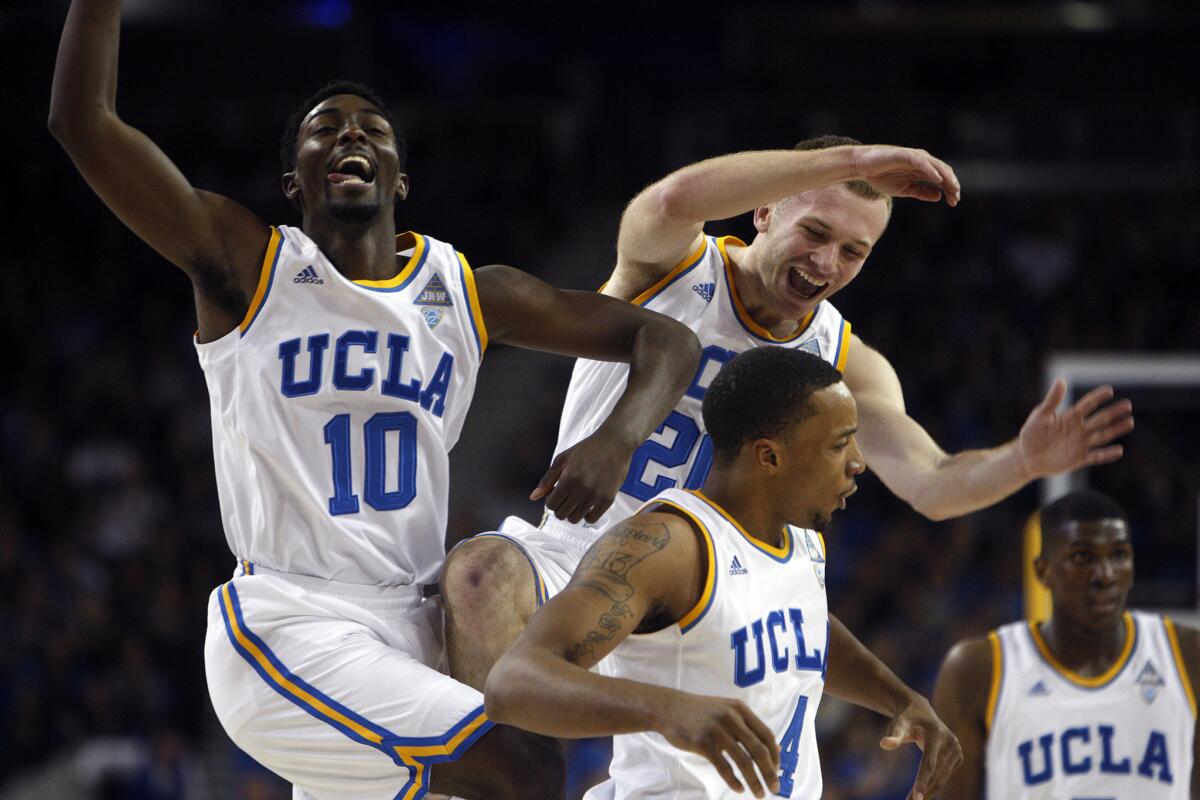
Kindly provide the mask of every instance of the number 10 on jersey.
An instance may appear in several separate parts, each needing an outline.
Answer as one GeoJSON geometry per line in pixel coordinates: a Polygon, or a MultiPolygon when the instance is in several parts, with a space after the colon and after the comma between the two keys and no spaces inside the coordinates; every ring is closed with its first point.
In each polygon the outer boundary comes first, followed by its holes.
{"type": "MultiPolygon", "coordinates": [[[[379,511],[397,510],[408,506],[416,495],[417,443],[417,425],[415,417],[409,412],[374,413],[362,426],[362,438],[365,457],[362,491],[365,501],[372,508],[379,511]],[[397,489],[388,490],[388,433],[397,432],[399,445],[396,460],[397,489]]],[[[360,509],[359,496],[354,493],[351,454],[352,423],[349,414],[338,414],[324,426],[324,441],[331,448],[333,495],[328,501],[329,513],[335,516],[358,513],[360,509]]]]}

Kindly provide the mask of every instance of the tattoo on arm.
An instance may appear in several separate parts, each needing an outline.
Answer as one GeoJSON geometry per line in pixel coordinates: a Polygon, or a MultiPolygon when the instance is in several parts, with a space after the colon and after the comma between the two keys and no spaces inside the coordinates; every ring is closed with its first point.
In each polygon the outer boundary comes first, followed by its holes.
{"type": "Polygon", "coordinates": [[[595,648],[613,639],[625,623],[637,626],[638,620],[631,620],[633,613],[626,603],[636,594],[627,577],[631,569],[646,558],[662,550],[670,540],[670,532],[666,525],[659,523],[646,525],[625,524],[605,534],[586,554],[572,582],[576,586],[590,588],[607,596],[612,602],[611,607],[600,615],[595,627],[565,653],[566,660],[577,664],[594,656],[595,648]]]}

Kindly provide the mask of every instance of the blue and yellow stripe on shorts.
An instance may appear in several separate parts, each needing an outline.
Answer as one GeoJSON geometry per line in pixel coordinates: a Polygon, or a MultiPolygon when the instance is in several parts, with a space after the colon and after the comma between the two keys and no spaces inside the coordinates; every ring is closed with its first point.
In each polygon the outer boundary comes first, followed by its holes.
{"type": "Polygon", "coordinates": [[[497,532],[478,533],[474,538],[481,538],[488,537],[504,539],[512,544],[518,549],[528,562],[533,574],[534,582],[535,596],[538,608],[549,600],[547,586],[535,563],[523,545],[513,537],[497,532]]]}
{"type": "Polygon", "coordinates": [[[236,588],[232,581],[220,586],[219,593],[222,615],[229,639],[234,648],[273,690],[318,720],[331,726],[353,740],[376,749],[388,756],[398,765],[409,768],[410,777],[396,796],[396,800],[419,800],[428,790],[426,783],[429,764],[456,760],[476,741],[493,726],[480,705],[444,734],[431,737],[400,737],[337,702],[291,672],[270,649],[245,623],[236,588]]]}

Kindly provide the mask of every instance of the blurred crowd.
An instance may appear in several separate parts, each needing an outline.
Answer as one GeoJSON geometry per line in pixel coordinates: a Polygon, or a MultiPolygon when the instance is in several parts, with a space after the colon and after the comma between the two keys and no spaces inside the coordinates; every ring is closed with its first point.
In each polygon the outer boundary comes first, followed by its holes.
{"type": "MultiPolygon", "coordinates": [[[[993,445],[1013,436],[1044,390],[1041,371],[1047,353],[1198,351],[1200,333],[1192,271],[1200,261],[1200,107],[1182,88],[1147,114],[1158,130],[1149,151],[1128,118],[1134,88],[1118,82],[1108,100],[1084,92],[1076,105],[1056,104],[1055,85],[1024,85],[1020,69],[989,79],[992,96],[972,95],[970,81],[927,81],[932,65],[892,77],[883,115],[855,103],[870,92],[861,63],[843,98],[812,87],[813,101],[797,105],[799,88],[776,74],[752,92],[738,91],[755,27],[743,25],[700,66],[688,92],[669,90],[690,50],[682,37],[609,71],[602,43],[549,76],[515,50],[492,72],[479,66],[478,32],[424,24],[422,44],[396,59],[446,59],[445,51],[475,53],[463,73],[408,70],[407,81],[375,67],[375,81],[409,121],[413,194],[399,222],[455,243],[476,265],[511,262],[567,287],[594,288],[608,276],[621,206],[640,186],[689,161],[737,149],[789,145],[805,136],[829,132],[926,147],[962,169],[963,201],[957,209],[904,202],[857,282],[834,299],[857,333],[892,360],[911,411],[947,450],[993,445]]],[[[213,473],[207,394],[190,340],[195,320],[186,279],[126,232],[97,201],[43,129],[48,79],[16,90],[27,115],[12,133],[0,316],[9,378],[0,383],[0,734],[0,796],[161,800],[290,798],[289,789],[234,750],[211,714],[201,665],[207,596],[235,567],[222,533],[213,473]]],[[[1021,530],[1038,500],[1033,487],[989,510],[941,524],[922,519],[870,477],[828,534],[830,607],[897,673],[925,693],[951,643],[1021,616],[1021,530]]],[[[278,65],[251,82],[226,64],[200,94],[181,91],[186,59],[205,53],[199,34],[172,29],[131,31],[123,68],[121,112],[156,138],[198,186],[231,195],[273,222],[297,223],[280,195],[274,145],[287,111],[349,57],[284,81],[278,65]]],[[[452,461],[450,544],[516,513],[535,520],[541,511],[525,499],[549,461],[570,363],[496,348],[485,361],[471,416],[452,461]]],[[[1195,605],[1200,392],[1182,392],[1173,400],[1149,392],[1124,461],[1088,476],[1131,511],[1144,603],[1195,605]]],[[[878,746],[883,721],[867,712],[826,700],[818,723],[828,799],[872,800],[905,796],[915,769],[916,751],[884,753],[878,746]]],[[[573,797],[604,769],[605,742],[572,746],[573,797]]],[[[24,48],[48,74],[59,17],[50,13],[24,48]]],[[[1101,63],[1104,44],[1075,44],[1079,64],[1101,63]]],[[[300,29],[301,42],[354,42],[327,31],[300,29]]],[[[995,60],[1022,48],[1001,39],[981,56],[995,60]]],[[[747,220],[732,220],[711,229],[751,237],[747,220]]],[[[0,16],[3,43],[16,37],[0,16]]]]}

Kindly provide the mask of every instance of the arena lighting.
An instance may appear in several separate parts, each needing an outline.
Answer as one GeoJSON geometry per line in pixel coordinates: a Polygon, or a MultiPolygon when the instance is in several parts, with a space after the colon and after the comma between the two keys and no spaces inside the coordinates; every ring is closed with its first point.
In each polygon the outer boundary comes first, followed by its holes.
{"type": "Polygon", "coordinates": [[[1059,11],[1062,22],[1069,28],[1084,31],[1103,31],[1113,27],[1114,17],[1111,9],[1104,4],[1084,2],[1073,0],[1061,5],[1059,11]]]}

